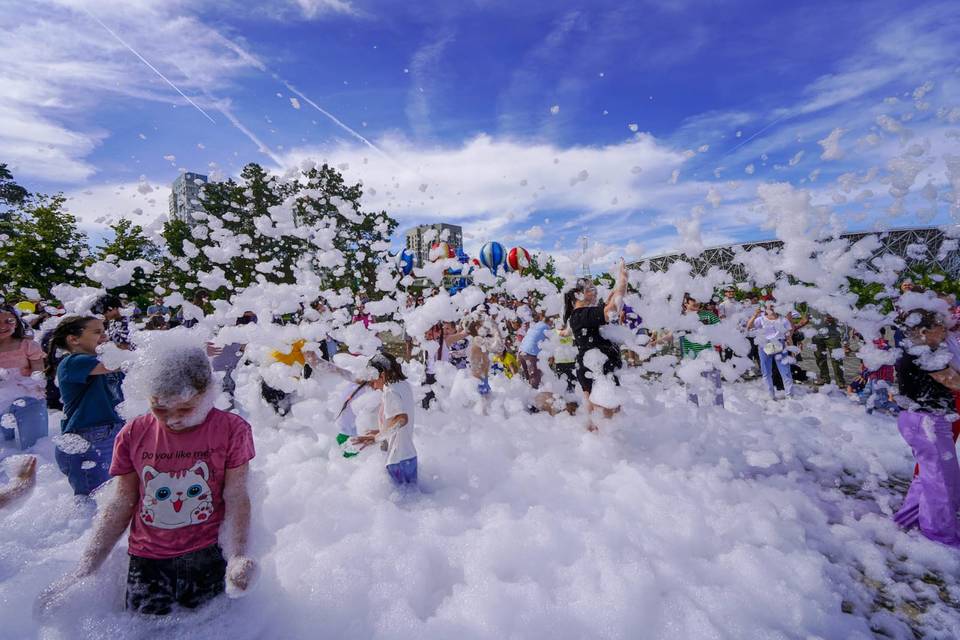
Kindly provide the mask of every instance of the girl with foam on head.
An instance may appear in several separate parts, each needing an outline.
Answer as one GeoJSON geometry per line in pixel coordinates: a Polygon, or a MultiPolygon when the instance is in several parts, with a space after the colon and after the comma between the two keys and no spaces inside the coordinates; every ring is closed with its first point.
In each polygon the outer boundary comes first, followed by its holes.
{"type": "Polygon", "coordinates": [[[213,408],[219,389],[203,347],[157,342],[141,350],[139,364],[130,372],[128,391],[135,389],[148,398],[151,411],[128,422],[117,436],[110,473],[116,477],[115,491],[103,509],[90,542],[76,570],[51,587],[37,603],[44,610],[73,584],[96,571],[129,525],[128,551],[129,555],[126,601],[127,609],[143,614],[166,615],[178,607],[195,608],[224,592],[239,593],[246,590],[254,578],[256,563],[246,555],[251,506],[247,486],[248,464],[255,454],[250,424],[237,415],[213,408]],[[226,529],[223,549],[219,543],[222,525],[226,529]]]}
{"type": "Polygon", "coordinates": [[[44,398],[45,382],[41,375],[43,368],[43,352],[39,344],[27,335],[28,330],[19,313],[13,306],[2,304],[0,308],[0,423],[5,440],[19,436],[19,448],[29,448],[38,438],[47,435],[47,412],[44,398]]]}
{"type": "Polygon", "coordinates": [[[124,424],[115,407],[123,400],[119,377],[99,360],[96,349],[107,340],[103,322],[93,316],[70,316],[64,318],[52,332],[48,345],[48,366],[56,369],[56,378],[63,404],[64,417],[61,422],[61,437],[57,439],[55,458],[61,471],[66,475],[76,495],[88,495],[109,479],[114,440],[124,424]],[[58,353],[66,351],[67,355],[58,361],[58,353]]]}
{"type": "Polygon", "coordinates": [[[406,379],[399,362],[392,356],[386,353],[378,353],[370,359],[370,365],[376,372],[377,377],[370,382],[371,387],[382,392],[382,397],[378,418],[378,429],[367,431],[364,435],[353,438],[351,442],[362,449],[378,441],[387,441],[386,470],[392,481],[397,485],[417,484],[418,475],[417,453],[413,440],[415,411],[413,391],[406,379]]]}

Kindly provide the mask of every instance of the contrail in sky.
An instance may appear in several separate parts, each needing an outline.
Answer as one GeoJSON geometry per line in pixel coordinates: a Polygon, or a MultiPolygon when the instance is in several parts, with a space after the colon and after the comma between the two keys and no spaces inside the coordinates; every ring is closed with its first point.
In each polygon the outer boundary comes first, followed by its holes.
{"type": "Polygon", "coordinates": [[[332,121],[339,127],[385,158],[392,161],[393,159],[361,134],[343,122],[334,115],[321,107],[307,96],[267,67],[264,63],[232,41],[218,33],[214,32],[225,45],[245,60],[262,71],[269,74],[289,90],[332,121]]]}
{"type": "Polygon", "coordinates": [[[780,121],[787,117],[788,114],[784,114],[756,132],[748,138],[732,149],[724,154],[724,156],[731,154],[748,143],[780,121]]]}
{"type": "Polygon", "coordinates": [[[257,145],[259,150],[268,156],[281,168],[285,166],[283,161],[265,144],[239,121],[227,107],[217,103],[217,108],[231,123],[235,127],[243,133],[253,142],[257,145]]]}
{"type": "Polygon", "coordinates": [[[182,91],[161,72],[125,41],[85,7],[84,11],[119,42],[138,58],[153,71],[189,103],[195,108],[211,122],[215,124],[214,119],[182,91]]]}

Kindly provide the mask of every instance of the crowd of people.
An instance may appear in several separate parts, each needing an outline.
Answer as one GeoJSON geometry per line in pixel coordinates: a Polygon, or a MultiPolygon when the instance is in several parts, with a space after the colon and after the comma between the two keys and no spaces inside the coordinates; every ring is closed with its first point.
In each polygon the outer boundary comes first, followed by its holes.
{"type": "MultiPolygon", "coordinates": [[[[353,458],[374,444],[383,448],[386,473],[398,487],[417,486],[418,458],[414,437],[417,411],[472,409],[485,414],[502,380],[525,385],[526,412],[579,415],[592,433],[623,410],[620,381],[625,371],[664,356],[673,357],[689,403],[725,409],[724,384],[757,376],[771,399],[797,397],[802,384],[816,385],[864,404],[868,410],[898,415],[898,428],[916,457],[915,478],[895,520],[904,528],[918,527],[926,537],[959,548],[960,471],[955,453],[960,403],[960,334],[955,334],[956,300],[905,284],[891,342],[884,332],[870,341],[870,352],[888,352],[889,359],[863,358],[858,376],[848,381],[843,366],[867,341],[826,311],[780,304],[768,293],[723,285],[706,301],[687,293],[674,296],[683,320],[675,327],[651,327],[627,304],[628,270],[621,261],[612,285],[603,296],[593,278],[578,278],[562,295],[562,309],[549,309],[537,295],[490,294],[457,320],[440,320],[418,334],[381,320],[359,299],[353,309],[336,309],[320,300],[290,315],[261,318],[248,309],[234,317],[234,325],[325,323],[335,314],[381,339],[379,350],[353,352],[334,330],[276,345],[267,357],[249,352],[244,341],[183,343],[157,351],[138,373],[149,411],[126,421],[119,411],[131,372],[108,365],[103,356],[106,343],[121,351],[141,350],[137,335],[195,327],[212,308],[201,292],[177,314],[158,298],[142,312],[111,294],[90,303],[88,313],[62,314],[54,305],[27,301],[0,306],[0,425],[11,449],[27,450],[47,434],[50,415],[60,419],[55,461],[80,501],[113,479],[114,490],[100,510],[93,535],[77,568],[40,595],[38,609],[47,610],[75,583],[96,571],[128,527],[127,605],[131,611],[162,616],[177,606],[194,608],[226,591],[243,592],[255,578],[256,564],[246,551],[251,508],[246,476],[256,449],[248,411],[234,398],[239,371],[259,377],[259,402],[280,417],[289,412],[297,393],[265,373],[276,364],[292,378],[333,375],[347,382],[331,427],[344,457],[353,458]],[[800,368],[805,344],[815,360],[816,372],[800,368]],[[725,342],[710,331],[724,326],[735,330],[725,342]]],[[[36,459],[26,455],[9,484],[0,491],[0,507],[27,494],[35,481],[36,459]]],[[[411,295],[408,309],[424,304],[411,295]]]]}

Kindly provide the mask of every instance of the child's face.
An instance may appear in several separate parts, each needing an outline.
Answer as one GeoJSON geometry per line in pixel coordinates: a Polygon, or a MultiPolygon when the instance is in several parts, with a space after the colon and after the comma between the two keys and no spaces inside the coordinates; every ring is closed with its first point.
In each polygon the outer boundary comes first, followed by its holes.
{"type": "Polygon", "coordinates": [[[97,347],[107,341],[105,332],[103,322],[97,319],[94,319],[87,322],[82,333],[78,336],[71,336],[67,338],[71,351],[85,353],[93,355],[96,354],[97,347]]]}
{"type": "Polygon", "coordinates": [[[198,415],[200,410],[204,408],[205,394],[201,392],[186,399],[167,399],[150,396],[149,400],[151,411],[159,422],[174,430],[183,429],[199,424],[206,416],[206,411],[202,417],[198,415]]]}
{"type": "Polygon", "coordinates": [[[7,312],[2,312],[0,315],[0,338],[5,338],[13,335],[17,327],[17,320],[14,314],[7,312]]]}

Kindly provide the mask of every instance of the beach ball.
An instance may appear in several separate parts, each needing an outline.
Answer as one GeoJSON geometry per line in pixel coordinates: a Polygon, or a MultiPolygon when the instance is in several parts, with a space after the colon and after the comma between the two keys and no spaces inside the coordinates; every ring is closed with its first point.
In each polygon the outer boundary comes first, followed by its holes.
{"type": "Polygon", "coordinates": [[[31,314],[35,313],[36,309],[36,305],[32,302],[28,301],[22,301],[13,306],[23,314],[31,314]]]}

